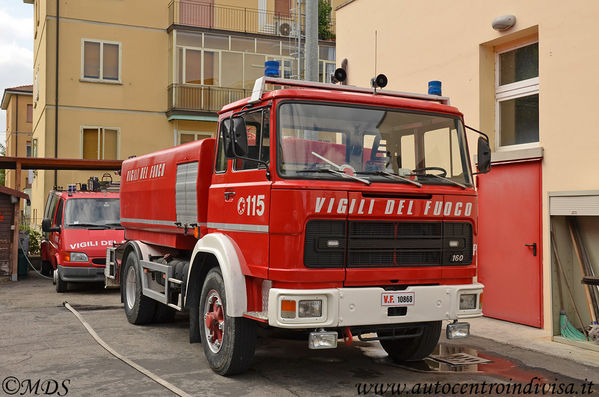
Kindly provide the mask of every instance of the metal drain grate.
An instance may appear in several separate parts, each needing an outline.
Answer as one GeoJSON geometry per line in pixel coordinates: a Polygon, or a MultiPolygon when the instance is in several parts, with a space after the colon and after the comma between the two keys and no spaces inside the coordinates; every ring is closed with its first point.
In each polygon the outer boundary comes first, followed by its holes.
{"type": "Polygon", "coordinates": [[[460,366],[478,364],[484,364],[489,363],[492,361],[477,356],[473,356],[465,353],[457,353],[446,356],[431,355],[430,358],[436,361],[454,366],[460,366]]]}

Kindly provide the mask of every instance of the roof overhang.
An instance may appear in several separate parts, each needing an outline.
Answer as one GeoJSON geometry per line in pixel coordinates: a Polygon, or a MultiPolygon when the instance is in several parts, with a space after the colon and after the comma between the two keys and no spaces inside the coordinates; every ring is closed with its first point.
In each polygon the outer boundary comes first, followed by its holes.
{"type": "Polygon", "coordinates": [[[23,95],[32,96],[32,92],[21,91],[8,89],[5,89],[0,103],[0,107],[2,110],[6,110],[8,106],[8,102],[10,101],[10,97],[13,95],[23,95]]]}

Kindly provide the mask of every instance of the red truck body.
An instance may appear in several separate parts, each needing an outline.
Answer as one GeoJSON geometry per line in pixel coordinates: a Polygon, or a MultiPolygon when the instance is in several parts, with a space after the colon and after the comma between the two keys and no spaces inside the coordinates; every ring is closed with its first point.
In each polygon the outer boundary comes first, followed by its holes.
{"type": "Polygon", "coordinates": [[[441,321],[479,316],[482,285],[476,283],[477,202],[461,113],[440,97],[372,93],[323,85],[307,86],[302,88],[276,90],[230,104],[220,112],[219,140],[206,139],[126,160],[122,165],[121,218],[128,244],[108,252],[107,278],[121,282],[126,314],[132,323],[149,322],[160,308],[190,310],[190,340],[203,336],[205,354],[216,373],[231,374],[247,368],[247,358],[238,358],[242,353],[223,353],[230,324],[246,331],[245,321],[256,321],[276,327],[314,330],[310,347],[335,347],[337,331],[346,336],[376,331],[383,346],[395,360],[418,359],[432,347],[416,348],[423,333],[438,338],[441,321]],[[242,119],[242,141],[247,138],[247,148],[234,149],[237,119],[242,119]],[[446,172],[441,176],[427,175],[429,168],[446,172]],[[149,298],[159,302],[157,307],[143,302],[149,298]],[[135,297],[139,288],[144,299],[135,297]],[[445,167],[433,165],[434,158],[445,167]]]}

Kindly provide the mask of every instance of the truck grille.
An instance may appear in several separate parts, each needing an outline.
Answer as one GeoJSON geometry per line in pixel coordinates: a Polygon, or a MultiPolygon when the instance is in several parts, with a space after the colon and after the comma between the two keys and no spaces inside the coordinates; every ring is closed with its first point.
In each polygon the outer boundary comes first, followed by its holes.
{"type": "Polygon", "coordinates": [[[308,267],[394,267],[456,265],[467,265],[472,263],[473,255],[473,231],[472,224],[468,222],[446,222],[366,221],[312,220],[307,223],[304,256],[304,264],[308,267]],[[329,240],[339,241],[334,247],[326,246],[329,240]]]}
{"type": "Polygon", "coordinates": [[[464,222],[349,222],[348,233],[348,267],[377,267],[455,265],[472,264],[472,224],[464,222]],[[455,247],[450,247],[449,241],[454,241],[455,247]]]}

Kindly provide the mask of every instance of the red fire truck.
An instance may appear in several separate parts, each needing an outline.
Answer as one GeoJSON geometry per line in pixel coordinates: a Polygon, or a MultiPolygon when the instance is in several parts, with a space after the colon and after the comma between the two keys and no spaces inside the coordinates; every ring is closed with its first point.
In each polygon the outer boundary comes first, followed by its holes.
{"type": "Polygon", "coordinates": [[[88,183],[69,186],[68,190],[55,189],[49,192],[46,204],[42,228],[44,236],[41,246],[42,273],[46,275],[53,274],[53,279],[57,292],[61,293],[67,291],[68,283],[79,282],[103,282],[107,247],[124,241],[124,231],[119,220],[120,214],[118,186],[110,188],[95,178],[91,178],[88,183]]]}
{"type": "MultiPolygon", "coordinates": [[[[476,283],[477,198],[462,114],[445,97],[262,77],[256,83],[252,96],[222,108],[217,139],[206,139],[126,160],[121,169],[121,219],[127,243],[107,249],[107,285],[119,285],[127,319],[135,325],[170,319],[175,311],[189,310],[191,342],[201,342],[211,369],[226,376],[246,370],[253,360],[257,325],[309,332],[308,343],[311,349],[335,348],[339,339],[378,340],[394,361],[419,360],[433,352],[446,319],[448,338],[469,336],[469,324],[458,320],[480,316],[483,285],[476,283]]],[[[491,167],[488,139],[481,137],[478,143],[479,171],[486,172],[491,167]]]]}

